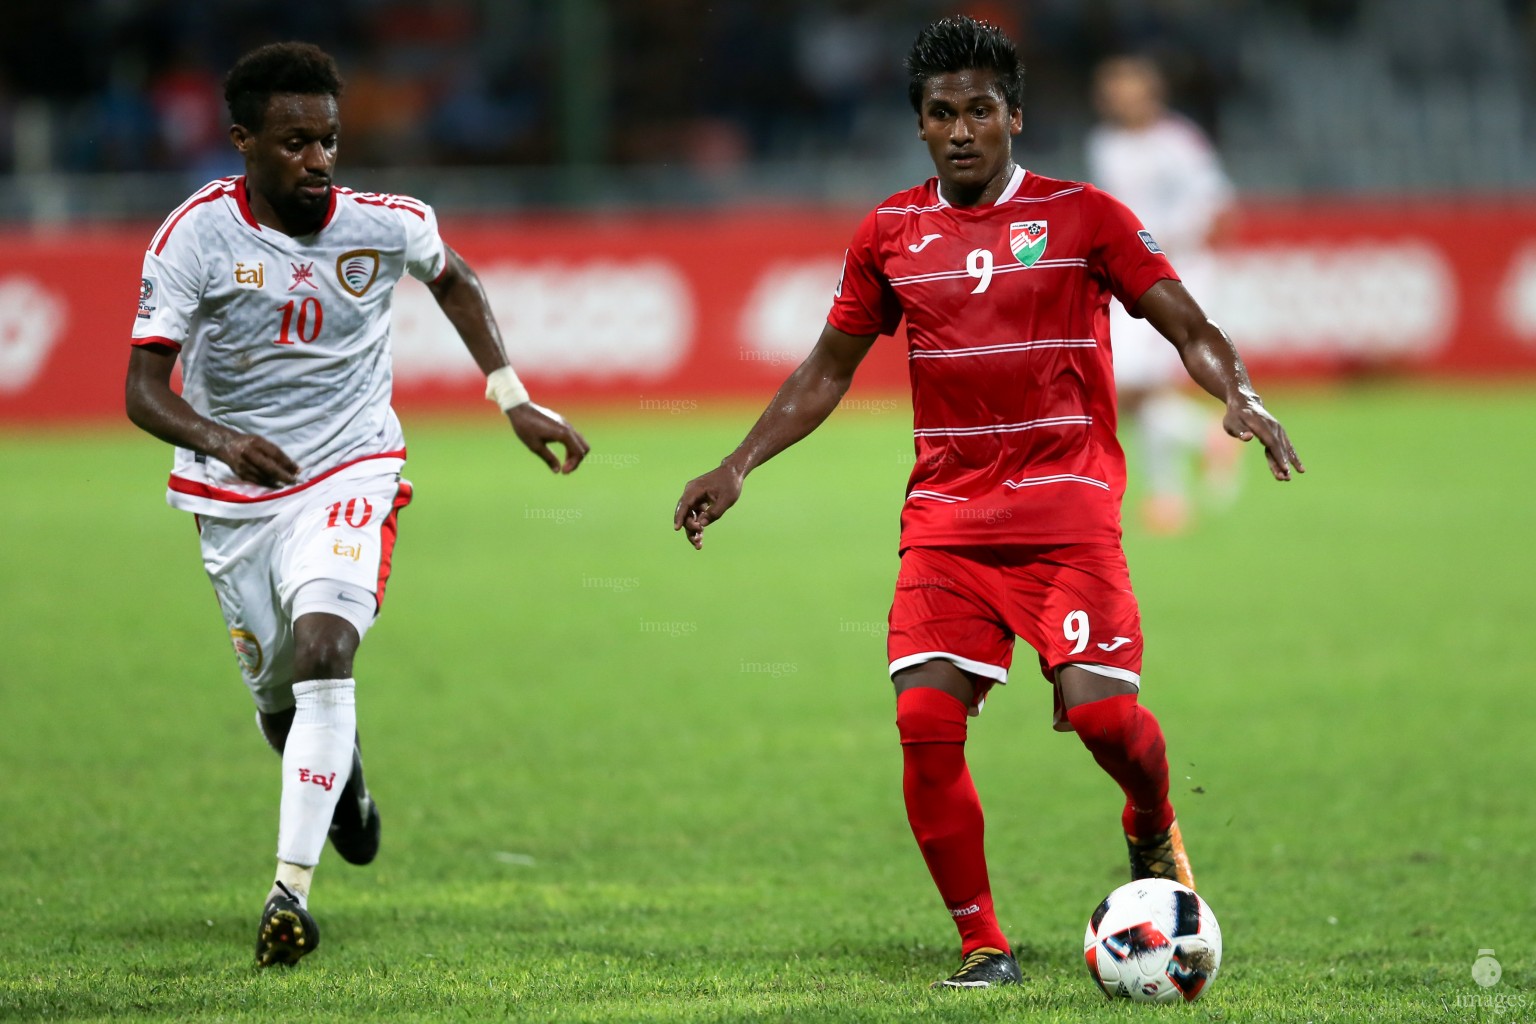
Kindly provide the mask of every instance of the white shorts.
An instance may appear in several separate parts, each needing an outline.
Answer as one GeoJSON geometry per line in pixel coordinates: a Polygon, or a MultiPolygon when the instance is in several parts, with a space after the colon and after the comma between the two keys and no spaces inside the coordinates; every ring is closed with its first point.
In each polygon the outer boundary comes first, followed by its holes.
{"type": "Polygon", "coordinates": [[[313,486],[304,497],[272,517],[240,520],[198,516],[204,565],[219,601],[243,677],[259,709],[270,714],[292,706],[294,597],[304,585],[322,580],[342,584],[330,597],[338,602],[313,609],[341,612],[350,606],[338,603],[360,594],[372,596],[372,604],[347,617],[363,635],[380,608],[391,567],[398,512],[411,501],[412,486],[394,470],[386,472],[345,472],[313,486]]]}

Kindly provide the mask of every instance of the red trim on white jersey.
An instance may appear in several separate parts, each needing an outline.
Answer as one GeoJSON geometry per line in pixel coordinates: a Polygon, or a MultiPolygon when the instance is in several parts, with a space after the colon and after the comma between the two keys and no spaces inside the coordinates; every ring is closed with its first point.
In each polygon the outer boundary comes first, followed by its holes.
{"type": "Polygon", "coordinates": [[[398,532],[398,512],[411,503],[413,493],[410,482],[401,481],[392,504],[391,510],[381,527],[380,545],[381,549],[379,568],[375,593],[376,606],[381,609],[392,566],[392,556],[398,532]]]}
{"type": "Polygon", "coordinates": [[[328,207],[326,215],[321,226],[318,230],[322,230],[330,224],[334,217],[337,207],[337,189],[333,185],[328,194],[328,207]]]}
{"type": "Polygon", "coordinates": [[[253,504],[282,498],[309,488],[343,470],[366,461],[385,458],[406,459],[406,450],[402,449],[364,456],[339,465],[304,483],[265,495],[255,497],[215,487],[199,481],[188,480],[172,474],[167,485],[171,491],[234,504],[253,504]]]}
{"type": "Polygon", "coordinates": [[[183,347],[181,342],[162,336],[148,336],[131,340],[131,345],[137,347],[151,345],[163,345],[179,352],[183,347]]]}
{"type": "Polygon", "coordinates": [[[345,188],[333,189],[333,195],[339,191],[358,203],[364,205],[382,206],[388,208],[405,210],[426,221],[426,205],[420,201],[408,196],[367,192],[358,192],[345,188]]]}
{"type": "Polygon", "coordinates": [[[181,219],[195,207],[221,198],[235,191],[236,182],[243,182],[243,178],[228,177],[216,180],[203,187],[169,215],[158,230],[151,243],[151,252],[155,255],[160,255],[168,241],[172,232],[181,219]]]}
{"type": "Polygon", "coordinates": [[[254,216],[249,203],[247,180],[245,176],[241,176],[236,179],[237,186],[234,190],[237,206],[242,217],[247,224],[259,232],[263,229],[254,216]]]}

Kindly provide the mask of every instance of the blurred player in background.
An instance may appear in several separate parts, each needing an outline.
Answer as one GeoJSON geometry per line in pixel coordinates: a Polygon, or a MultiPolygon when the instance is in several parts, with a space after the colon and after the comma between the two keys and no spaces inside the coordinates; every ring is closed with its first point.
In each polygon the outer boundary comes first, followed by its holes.
{"type": "MultiPolygon", "coordinates": [[[[1134,210],[1168,255],[1193,293],[1205,295],[1213,258],[1208,246],[1222,235],[1230,218],[1233,191],[1210,141],[1195,124],[1165,106],[1166,83],[1155,62],[1140,56],[1120,56],[1101,62],[1094,76],[1094,98],[1103,121],[1091,130],[1087,144],[1089,179],[1134,210]]],[[[1110,333],[1121,414],[1135,426],[1145,485],[1141,512],[1144,525],[1154,533],[1171,534],[1183,531],[1191,519],[1190,467],[1196,456],[1203,456],[1206,482],[1217,498],[1230,499],[1235,482],[1235,450],[1222,435],[1219,423],[1182,390],[1188,379],[1177,353],[1147,320],[1130,315],[1119,301],[1111,302],[1110,333]]]]}
{"type": "Polygon", "coordinates": [[[1155,326],[1182,356],[1192,378],[1225,404],[1224,428],[1242,441],[1259,437],[1277,481],[1303,469],[1283,428],[1263,407],[1229,338],[1204,315],[1150,235],[1126,206],[1091,185],[1042,177],[1014,164],[1010,144],[1022,125],[1023,70],[1013,44],[991,24],[954,16],[924,28],[907,58],[909,94],[938,177],[889,198],[867,216],[853,235],[827,323],[808,358],[791,374],[741,444],[718,467],[686,484],[672,524],[693,544],[739,500],[747,473],[812,432],[836,408],[871,344],[906,320],[917,454],[901,516],[901,558],[888,635],[889,670],[896,690],[907,815],[917,843],[961,938],[961,967],[937,985],[968,989],[1016,983],[1022,977],[995,914],[984,851],[982,809],[964,757],[968,716],[977,714],[992,685],[1007,682],[1016,635],[1031,645],[1054,692],[1056,728],[1075,733],[1127,796],[1121,817],[1133,876],[1194,881],[1169,796],[1168,764],[1160,724],[1138,701],[1142,647],[1139,614],[1121,545],[1120,507],[1125,481],[1106,322],[1112,295],[1155,326]]]}
{"type": "Polygon", "coordinates": [[[364,782],[356,734],[353,658],[379,610],[390,571],[398,512],[411,501],[411,485],[401,477],[406,454],[401,427],[391,407],[390,309],[394,285],[406,272],[425,282],[482,371],[519,439],[557,473],[575,471],[589,446],[561,417],[532,403],[507,362],[498,330],[476,275],[440,237],[432,208],[409,197],[356,192],[333,185],[341,81],[332,58],[312,45],[286,42],[256,49],[236,62],[225,83],[233,144],[244,158],[245,174],[208,183],[165,219],[146,252],[126,388],[127,414],[141,428],[176,447],[167,501],[196,516],[204,563],[220,603],[263,733],[283,761],[276,876],[257,928],[258,964],[293,963],[316,948],[320,933],[307,907],[312,877],[327,836],[345,861],[370,863],[380,847],[380,813],[364,782]],[[178,356],[184,382],[179,396],[170,385],[178,356]],[[548,445],[564,447],[563,463],[548,445]]]}

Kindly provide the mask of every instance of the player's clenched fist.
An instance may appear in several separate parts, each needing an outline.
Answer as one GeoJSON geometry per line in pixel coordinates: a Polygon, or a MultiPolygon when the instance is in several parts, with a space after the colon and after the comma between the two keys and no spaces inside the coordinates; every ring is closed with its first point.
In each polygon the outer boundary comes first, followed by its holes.
{"type": "Polygon", "coordinates": [[[674,512],[674,530],[685,530],[685,536],[696,549],[702,549],[703,530],[711,523],[721,518],[740,496],[744,479],[742,474],[731,466],[724,464],[714,470],[694,479],[687,484],[674,512]]]}

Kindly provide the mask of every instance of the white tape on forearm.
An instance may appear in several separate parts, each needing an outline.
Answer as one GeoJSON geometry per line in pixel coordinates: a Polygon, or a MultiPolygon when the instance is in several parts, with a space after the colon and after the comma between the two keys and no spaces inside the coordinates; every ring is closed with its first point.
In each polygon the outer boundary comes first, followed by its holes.
{"type": "Polygon", "coordinates": [[[504,412],[529,401],[529,394],[513,369],[508,365],[494,371],[488,375],[485,397],[495,402],[504,412]]]}

